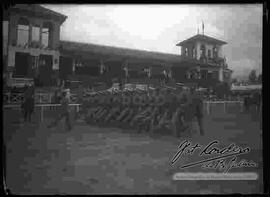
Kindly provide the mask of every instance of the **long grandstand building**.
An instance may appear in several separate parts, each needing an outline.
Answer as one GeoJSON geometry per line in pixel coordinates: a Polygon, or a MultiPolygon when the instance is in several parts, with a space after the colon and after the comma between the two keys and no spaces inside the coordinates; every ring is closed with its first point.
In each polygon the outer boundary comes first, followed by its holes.
{"type": "Polygon", "coordinates": [[[38,5],[16,5],[4,11],[3,25],[4,29],[3,39],[4,49],[3,53],[4,65],[4,72],[10,77],[17,78],[15,77],[35,78],[40,86],[50,86],[55,85],[57,79],[68,79],[86,81],[89,83],[109,81],[126,82],[155,83],[165,77],[170,82],[191,83],[199,85],[201,87],[211,87],[218,83],[230,83],[231,75],[232,71],[229,69],[225,59],[222,54],[222,45],[227,44],[226,42],[201,34],[197,34],[186,40],[175,44],[181,48],[181,53],[178,55],[115,47],[99,45],[88,43],[80,43],[60,40],[60,27],[68,17],[38,5]]]}

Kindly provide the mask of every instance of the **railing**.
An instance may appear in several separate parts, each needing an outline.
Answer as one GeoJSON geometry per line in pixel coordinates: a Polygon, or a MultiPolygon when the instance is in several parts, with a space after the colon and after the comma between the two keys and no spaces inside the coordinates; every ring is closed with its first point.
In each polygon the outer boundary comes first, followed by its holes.
{"type": "Polygon", "coordinates": [[[26,78],[14,77],[16,78],[12,78],[8,79],[7,83],[11,86],[17,84],[23,84],[23,87],[26,83],[27,84],[34,81],[32,78],[26,78]]]}
{"type": "MultiPolygon", "coordinates": [[[[44,120],[44,114],[45,108],[47,108],[51,109],[53,107],[59,107],[62,105],[60,104],[38,104],[36,105],[35,106],[35,107],[39,107],[41,108],[40,113],[40,121],[43,122],[44,120]]],[[[7,109],[14,108],[12,109],[16,108],[20,109],[20,105],[12,104],[14,105],[3,105],[3,109],[7,109]]],[[[69,104],[69,106],[73,106],[76,107],[76,112],[79,112],[81,104],[69,104]]]]}
{"type": "MultiPolygon", "coordinates": [[[[239,104],[241,108],[241,113],[243,110],[243,102],[239,101],[210,101],[212,102],[207,101],[205,102],[204,103],[204,110],[205,108],[208,115],[211,113],[211,110],[210,110],[213,104],[223,104],[224,108],[224,113],[226,113],[226,108],[227,104],[239,104]]],[[[60,104],[38,104],[34,106],[36,107],[40,107],[41,108],[40,115],[40,121],[43,122],[44,118],[44,112],[45,108],[47,108],[51,109],[53,107],[59,107],[62,105],[60,104]]],[[[12,104],[14,105],[11,104],[7,105],[3,105],[3,109],[18,108],[20,108],[20,105],[12,104]]],[[[75,106],[76,108],[76,112],[79,112],[81,104],[71,103],[73,104],[69,104],[69,106],[75,106]]]]}
{"type": "Polygon", "coordinates": [[[217,104],[223,104],[224,113],[226,113],[226,110],[227,104],[239,104],[240,106],[241,112],[243,112],[243,102],[241,101],[205,101],[204,104],[204,108],[205,108],[208,115],[211,113],[211,110],[210,110],[212,106],[210,105],[217,104]]]}
{"type": "MultiPolygon", "coordinates": [[[[13,93],[7,92],[9,93],[3,93],[3,100],[5,104],[15,104],[22,103],[24,98],[24,93],[13,93]]],[[[44,103],[51,103],[53,102],[54,94],[50,93],[37,93],[39,94],[35,94],[35,103],[41,104],[44,103]]],[[[71,99],[71,103],[76,103],[77,101],[77,95],[75,94],[71,94],[70,101],[71,99]]]]}

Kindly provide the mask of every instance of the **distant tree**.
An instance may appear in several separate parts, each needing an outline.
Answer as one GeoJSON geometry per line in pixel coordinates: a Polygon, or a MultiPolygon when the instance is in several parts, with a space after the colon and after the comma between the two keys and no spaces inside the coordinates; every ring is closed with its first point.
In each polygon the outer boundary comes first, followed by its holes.
{"type": "Polygon", "coordinates": [[[249,75],[249,79],[248,77],[249,81],[250,82],[256,82],[257,77],[256,76],[256,70],[251,70],[251,71],[249,75]]]}
{"type": "Polygon", "coordinates": [[[259,74],[257,80],[259,83],[262,83],[262,74],[259,74]]]}

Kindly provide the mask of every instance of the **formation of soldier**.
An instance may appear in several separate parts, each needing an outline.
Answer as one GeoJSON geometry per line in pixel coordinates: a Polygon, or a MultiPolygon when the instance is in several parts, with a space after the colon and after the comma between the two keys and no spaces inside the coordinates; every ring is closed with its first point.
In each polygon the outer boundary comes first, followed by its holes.
{"type": "Polygon", "coordinates": [[[201,135],[203,135],[202,120],[202,100],[198,99],[198,97],[194,96],[193,91],[189,91],[164,89],[156,89],[152,91],[146,91],[140,92],[136,91],[130,92],[107,93],[102,95],[89,96],[83,99],[82,102],[81,114],[87,123],[92,125],[95,124],[101,126],[112,126],[133,128],[138,130],[138,132],[147,132],[154,133],[158,128],[169,132],[176,136],[180,136],[182,132],[190,131],[195,128],[192,126],[196,117],[200,127],[201,135]]]}

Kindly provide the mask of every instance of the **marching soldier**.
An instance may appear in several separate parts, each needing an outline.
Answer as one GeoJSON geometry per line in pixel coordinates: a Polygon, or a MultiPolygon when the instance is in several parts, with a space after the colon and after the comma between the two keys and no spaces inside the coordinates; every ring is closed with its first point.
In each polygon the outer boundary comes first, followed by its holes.
{"type": "Polygon", "coordinates": [[[121,102],[120,99],[119,95],[113,95],[113,100],[111,102],[111,109],[107,116],[106,116],[104,120],[107,122],[111,122],[110,123],[114,120],[117,118],[115,117],[120,115],[121,108],[120,103],[121,102]]]}
{"type": "MultiPolygon", "coordinates": [[[[165,105],[167,104],[166,101],[165,96],[164,98],[163,94],[159,94],[158,92],[158,95],[155,100],[155,103],[156,105],[159,109],[159,116],[157,118],[157,127],[159,127],[163,124],[166,117],[167,116],[166,109],[167,106],[165,105]]],[[[164,94],[164,91],[163,92],[164,94]]]]}
{"type": "Polygon", "coordinates": [[[138,111],[137,112],[137,113],[131,121],[131,125],[135,125],[135,122],[140,128],[140,124],[144,123],[143,122],[143,119],[146,117],[150,110],[151,109],[150,106],[145,106],[143,101],[143,97],[140,97],[139,100],[138,104],[140,107],[138,111]]]}
{"type": "Polygon", "coordinates": [[[122,121],[127,114],[129,113],[130,109],[129,107],[131,103],[131,98],[130,96],[126,94],[126,95],[123,96],[122,102],[123,110],[119,116],[118,116],[116,120],[122,122],[122,121]]]}
{"type": "Polygon", "coordinates": [[[183,117],[181,123],[183,123],[182,128],[183,131],[186,131],[192,133],[193,126],[192,125],[193,115],[192,100],[191,96],[189,92],[190,91],[185,90],[181,93],[180,102],[181,108],[183,113],[183,117]]]}
{"type": "Polygon", "coordinates": [[[202,112],[202,100],[191,90],[189,94],[187,91],[173,92],[170,90],[161,90],[157,89],[153,92],[148,92],[148,94],[144,92],[137,92],[120,94],[98,95],[91,99],[85,104],[86,108],[90,108],[88,111],[88,119],[109,123],[117,122],[117,125],[129,124],[129,126],[137,125],[140,132],[143,129],[152,131],[157,127],[166,127],[173,131],[174,135],[180,134],[178,132],[182,129],[192,130],[194,125],[194,120],[198,121],[201,135],[203,135],[202,112]]]}
{"type": "Polygon", "coordinates": [[[192,90],[192,103],[195,109],[194,108],[194,113],[195,117],[197,120],[199,127],[200,135],[202,136],[204,135],[203,120],[203,100],[202,95],[197,92],[193,89],[192,90]]]}
{"type": "Polygon", "coordinates": [[[122,121],[126,123],[128,122],[129,124],[130,122],[136,113],[137,110],[136,110],[139,106],[141,101],[141,97],[138,95],[134,95],[133,99],[131,96],[132,102],[130,102],[130,107],[129,105],[130,110],[128,114],[124,120],[122,121]]]}
{"type": "Polygon", "coordinates": [[[199,125],[199,128],[201,135],[204,135],[202,120],[203,115],[202,108],[202,100],[195,92],[195,88],[193,87],[192,86],[187,94],[187,101],[184,105],[184,111],[185,113],[184,118],[186,125],[186,126],[190,132],[191,135],[195,130],[197,133],[196,129],[196,125],[199,125]]]}

